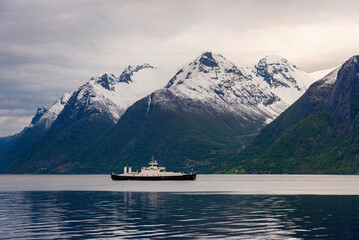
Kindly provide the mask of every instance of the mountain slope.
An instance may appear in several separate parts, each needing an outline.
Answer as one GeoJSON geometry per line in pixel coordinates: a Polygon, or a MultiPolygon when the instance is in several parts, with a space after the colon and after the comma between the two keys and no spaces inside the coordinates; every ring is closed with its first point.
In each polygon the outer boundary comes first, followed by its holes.
{"type": "Polygon", "coordinates": [[[324,93],[315,96],[316,103],[314,107],[310,108],[312,102],[309,93],[312,88],[300,100],[264,129],[247,151],[247,157],[242,154],[238,155],[232,160],[241,163],[241,166],[233,169],[249,172],[294,173],[341,173],[350,174],[359,172],[359,132],[358,128],[359,96],[359,56],[354,56],[344,63],[339,70],[333,72],[318,83],[316,89],[324,93]],[[296,118],[291,115],[298,104],[302,106],[295,116],[302,115],[300,118],[296,118]],[[285,126],[276,134],[279,125],[292,120],[292,124],[285,126]],[[276,138],[270,139],[271,135],[276,135],[276,138]],[[256,148],[258,153],[254,154],[256,148]],[[327,88],[327,92],[322,90],[327,88]]]}
{"type": "Polygon", "coordinates": [[[4,137],[1,137],[0,140],[0,152],[12,145],[12,144],[17,138],[19,134],[19,133],[16,134],[4,137]]]}
{"type": "MultiPolygon", "coordinates": [[[[128,109],[116,126],[105,134],[85,151],[78,159],[74,159],[73,162],[77,162],[78,166],[73,170],[76,172],[106,172],[111,171],[126,163],[131,163],[133,167],[139,169],[147,160],[144,156],[150,157],[153,153],[164,164],[169,168],[173,170],[185,169],[190,171],[193,167],[200,168],[207,168],[211,161],[215,161],[220,152],[227,153],[232,153],[241,147],[240,143],[228,137],[234,135],[238,127],[238,120],[235,116],[230,114],[226,115],[218,113],[210,108],[203,110],[202,106],[198,106],[201,110],[201,114],[194,114],[178,106],[174,109],[168,108],[164,108],[160,105],[155,103],[149,103],[150,98],[146,98],[139,101],[128,109]],[[206,158],[206,161],[199,162],[202,158],[206,158]]],[[[168,91],[160,93],[162,98],[165,93],[172,103],[176,104],[177,98],[168,91]]],[[[151,99],[156,99],[158,92],[151,94],[151,99]]]]}
{"type": "Polygon", "coordinates": [[[272,74],[272,80],[280,85],[265,82],[263,76],[255,75],[255,69],[242,71],[222,56],[206,52],[180,70],[169,82],[166,88],[158,90],[137,102],[128,109],[116,125],[93,144],[77,158],[73,158],[72,162],[78,162],[74,172],[105,172],[111,171],[115,168],[129,163],[138,168],[147,162],[146,157],[153,155],[169,168],[175,170],[199,171],[206,172],[221,163],[223,159],[240,150],[248,140],[247,138],[254,135],[289,105],[271,91],[283,87],[299,92],[305,90],[303,79],[299,79],[297,84],[290,76],[277,78],[271,67],[266,76],[272,74]],[[302,88],[289,85],[303,84],[302,88]]]}

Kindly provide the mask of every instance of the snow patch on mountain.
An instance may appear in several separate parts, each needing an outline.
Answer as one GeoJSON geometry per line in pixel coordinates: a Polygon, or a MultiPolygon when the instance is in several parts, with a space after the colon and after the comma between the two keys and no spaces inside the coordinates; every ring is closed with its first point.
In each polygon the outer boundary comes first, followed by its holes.
{"type": "Polygon", "coordinates": [[[336,69],[337,69],[341,67],[341,65],[333,68],[321,70],[309,73],[309,74],[313,79],[318,80],[322,79],[324,77],[336,69]]]}
{"type": "Polygon", "coordinates": [[[38,121],[36,124],[42,124],[44,125],[46,129],[50,128],[53,123],[56,119],[58,115],[59,115],[70,98],[72,94],[73,93],[65,93],[62,97],[51,106],[42,116],[38,121]]]}

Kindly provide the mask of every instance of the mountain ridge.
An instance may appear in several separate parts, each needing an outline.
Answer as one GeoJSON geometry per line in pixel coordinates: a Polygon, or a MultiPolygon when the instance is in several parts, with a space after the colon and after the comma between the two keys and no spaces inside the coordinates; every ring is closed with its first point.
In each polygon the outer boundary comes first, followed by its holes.
{"type": "Polygon", "coordinates": [[[239,68],[219,54],[205,52],[181,69],[170,80],[167,85],[152,84],[150,89],[141,79],[156,79],[156,75],[150,75],[157,69],[148,64],[127,67],[118,77],[113,74],[105,74],[92,78],[75,92],[71,93],[65,105],[46,132],[39,138],[17,160],[9,171],[14,172],[59,173],[71,172],[86,173],[86,171],[104,172],[121,163],[115,159],[124,156],[123,160],[130,161],[132,156],[138,165],[143,164],[143,157],[158,152],[161,158],[165,156],[161,151],[172,156],[170,160],[166,160],[169,166],[176,167],[177,161],[171,151],[182,156],[182,162],[178,165],[188,170],[209,169],[220,163],[220,160],[242,149],[258,131],[274,119],[289,106],[292,100],[286,97],[284,90],[290,91],[295,96],[299,96],[305,92],[308,84],[314,81],[310,76],[285,59],[271,56],[261,59],[259,65],[262,71],[258,72],[259,67],[247,68],[239,68]],[[102,165],[100,159],[110,162],[108,166],[96,169],[96,164],[102,165]],[[156,139],[156,147],[151,142],[152,138],[156,139]],[[107,142],[110,146],[103,146],[102,142],[107,142]],[[180,137],[174,136],[171,132],[177,133],[180,137]],[[163,131],[163,126],[167,126],[167,131],[163,131]],[[180,144],[171,144],[171,140],[180,144]],[[136,126],[132,122],[136,122],[140,125],[136,126]],[[197,151],[190,150],[193,146],[197,151]],[[121,141],[123,146],[117,146],[121,141]],[[88,159],[88,164],[82,159],[88,159]]]}

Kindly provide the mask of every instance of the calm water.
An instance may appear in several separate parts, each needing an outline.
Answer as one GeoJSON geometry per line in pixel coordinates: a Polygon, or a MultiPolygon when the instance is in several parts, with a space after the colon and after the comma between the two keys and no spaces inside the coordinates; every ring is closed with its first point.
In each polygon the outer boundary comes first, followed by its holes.
{"type": "Polygon", "coordinates": [[[244,239],[359,239],[359,176],[289,175],[242,175],[238,176],[214,175],[200,175],[196,181],[180,182],[120,182],[112,181],[106,175],[0,175],[0,239],[94,239],[115,238],[136,239],[140,238],[151,239],[207,239],[211,238],[244,239]]]}

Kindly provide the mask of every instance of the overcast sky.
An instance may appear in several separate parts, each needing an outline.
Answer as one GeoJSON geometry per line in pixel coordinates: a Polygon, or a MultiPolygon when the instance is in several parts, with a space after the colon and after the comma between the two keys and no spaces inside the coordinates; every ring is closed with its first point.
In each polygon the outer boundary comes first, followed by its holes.
{"type": "Polygon", "coordinates": [[[80,1],[72,0],[66,1],[0,0],[0,137],[18,132],[29,123],[38,106],[48,107],[64,93],[73,91],[93,76],[108,72],[119,74],[128,64],[140,64],[147,62],[172,74],[185,63],[192,60],[205,51],[219,53],[239,66],[251,66],[257,63],[260,58],[270,54],[279,54],[308,72],[335,67],[351,56],[359,53],[359,1],[300,0],[294,1],[247,0],[249,1],[232,0],[204,1],[200,0],[126,1],[80,1]]]}

